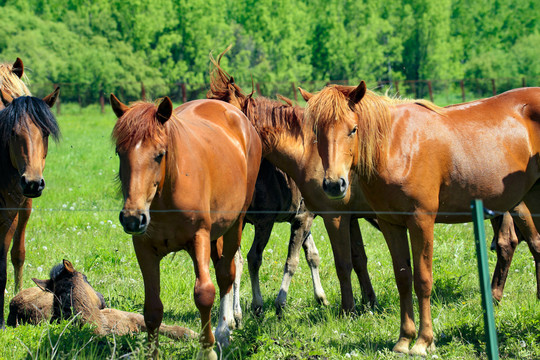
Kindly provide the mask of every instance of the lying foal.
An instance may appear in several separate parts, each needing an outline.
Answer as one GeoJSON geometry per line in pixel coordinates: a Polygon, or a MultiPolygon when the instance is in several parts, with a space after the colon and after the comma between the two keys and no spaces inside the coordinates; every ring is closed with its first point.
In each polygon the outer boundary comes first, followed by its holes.
{"type": "MultiPolygon", "coordinates": [[[[85,275],[75,270],[69,261],[63,260],[62,264],[57,265],[50,271],[50,280],[31,279],[39,286],[23,290],[13,298],[10,304],[10,312],[7,325],[14,326],[25,323],[36,324],[44,320],[55,321],[68,318],[74,315],[79,315],[81,324],[89,323],[95,326],[94,332],[101,336],[113,334],[122,335],[147,331],[143,315],[110,308],[107,308],[103,297],[100,293],[94,290],[87,280],[85,275]]],[[[198,334],[184,327],[166,325],[162,323],[159,329],[160,334],[175,339],[196,338],[198,334]]]]}

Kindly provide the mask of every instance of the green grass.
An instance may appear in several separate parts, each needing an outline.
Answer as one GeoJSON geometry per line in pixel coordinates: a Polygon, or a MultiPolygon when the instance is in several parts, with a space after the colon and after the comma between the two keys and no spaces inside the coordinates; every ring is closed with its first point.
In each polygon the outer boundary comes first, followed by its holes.
{"type": "MultiPolygon", "coordinates": [[[[64,258],[70,260],[105,297],[109,305],[123,310],[141,312],[144,299],[142,280],[129,236],[123,232],[117,218],[122,202],[115,179],[118,163],[109,137],[115,118],[111,111],[101,116],[97,107],[82,109],[64,103],[59,120],[63,134],[62,142],[50,147],[45,174],[47,187],[42,196],[34,201],[35,209],[27,229],[27,259],[25,265],[24,287],[33,287],[32,277],[46,278],[50,268],[64,258]]],[[[223,359],[392,359],[403,358],[390,351],[399,334],[399,302],[389,254],[382,236],[365,222],[361,221],[369,262],[369,270],[381,307],[374,312],[358,307],[355,316],[341,316],[339,311],[340,295],[330,244],[322,221],[316,219],[312,231],[321,256],[321,277],[330,305],[326,307],[317,305],[313,297],[310,273],[303,257],[290,289],[284,318],[279,320],[274,313],[273,302],[279,288],[290,229],[286,224],[276,225],[264,256],[261,277],[265,306],[264,319],[254,318],[249,312],[251,297],[247,265],[242,279],[243,328],[233,331],[231,346],[223,353],[223,359]]],[[[486,358],[482,314],[472,225],[437,225],[434,246],[432,313],[437,349],[429,358],[459,359],[486,358]]],[[[36,326],[24,326],[0,332],[0,359],[62,359],[143,358],[146,335],[96,338],[89,327],[80,328],[63,322],[36,326]]],[[[502,303],[494,308],[502,359],[540,359],[540,304],[535,295],[534,263],[526,245],[520,245],[516,251],[502,303]]],[[[165,307],[164,322],[182,325],[198,331],[200,320],[192,297],[194,278],[191,260],[184,252],[168,255],[162,262],[162,299],[165,307]]],[[[195,359],[199,346],[197,341],[177,342],[161,337],[160,355],[164,359],[195,359]]],[[[255,231],[249,224],[245,229],[242,250],[245,258],[255,231]]],[[[12,267],[8,266],[7,300],[13,295],[12,267]]],[[[360,303],[359,283],[353,276],[356,301],[360,303]]],[[[496,255],[489,252],[490,270],[494,268],[496,255]]],[[[213,314],[213,326],[217,324],[217,302],[213,314]]],[[[488,238],[492,232],[487,225],[488,238]]],[[[7,317],[7,303],[4,310],[7,317]]]]}

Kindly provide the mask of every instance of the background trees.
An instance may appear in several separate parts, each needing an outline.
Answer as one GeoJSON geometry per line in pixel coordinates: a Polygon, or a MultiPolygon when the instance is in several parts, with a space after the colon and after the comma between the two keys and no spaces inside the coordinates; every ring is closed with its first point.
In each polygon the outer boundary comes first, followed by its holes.
{"type": "Polygon", "coordinates": [[[251,84],[251,76],[258,82],[296,82],[349,80],[388,81],[399,79],[458,79],[465,78],[540,77],[540,3],[536,0],[397,0],[382,2],[378,0],[280,0],[238,0],[227,2],[216,0],[158,0],[150,2],[141,0],[0,0],[3,33],[0,39],[0,60],[11,61],[20,56],[28,67],[28,76],[33,84],[50,83],[67,83],[80,84],[74,92],[80,99],[93,98],[102,90],[112,91],[120,87],[127,96],[140,92],[140,81],[163,92],[171,91],[171,84],[182,82],[193,85],[202,85],[208,81],[208,55],[212,50],[216,57],[229,43],[234,45],[223,63],[241,84],[251,84]]]}

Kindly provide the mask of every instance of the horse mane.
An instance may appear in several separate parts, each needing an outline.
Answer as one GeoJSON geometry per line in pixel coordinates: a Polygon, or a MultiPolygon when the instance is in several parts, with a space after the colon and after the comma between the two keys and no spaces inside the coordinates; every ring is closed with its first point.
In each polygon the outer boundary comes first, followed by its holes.
{"type": "Polygon", "coordinates": [[[286,102],[286,105],[278,101],[262,97],[253,98],[253,93],[248,95],[244,94],[241,88],[234,83],[234,79],[220,67],[220,63],[221,57],[230,49],[228,48],[222,53],[217,61],[210,54],[210,60],[213,66],[210,75],[211,80],[210,89],[207,93],[207,98],[224,101],[232,104],[238,107],[248,118],[258,133],[263,143],[263,150],[274,148],[280,140],[282,135],[286,133],[295,137],[300,135],[302,131],[302,126],[304,109],[298,106],[292,106],[292,101],[283,97],[277,97],[286,102]]]}
{"type": "MultiPolygon", "coordinates": [[[[0,66],[0,88],[13,96],[11,97],[27,96],[31,95],[31,94],[24,81],[17,76],[13,71],[13,64],[1,63],[0,66]]],[[[22,78],[28,82],[28,79],[24,73],[22,78]]]]}
{"type": "Polygon", "coordinates": [[[367,89],[364,97],[356,104],[351,104],[348,96],[357,87],[338,85],[328,85],[310,99],[306,108],[306,119],[305,126],[317,129],[319,121],[326,121],[322,124],[323,128],[330,123],[342,121],[352,109],[358,116],[358,130],[360,139],[358,143],[358,162],[357,167],[360,172],[369,179],[376,171],[376,167],[386,147],[391,125],[390,107],[400,104],[416,104],[443,115],[445,110],[428,101],[421,99],[417,100],[394,98],[383,95],[379,95],[367,89]]]}
{"type": "Polygon", "coordinates": [[[157,104],[143,101],[139,101],[132,104],[128,110],[117,121],[113,129],[112,135],[112,139],[115,143],[118,150],[126,150],[135,146],[141,142],[151,141],[157,144],[165,144],[166,138],[166,134],[164,126],[156,119],[157,108],[157,104]]]}
{"type": "Polygon", "coordinates": [[[295,137],[301,137],[303,128],[304,109],[299,106],[294,106],[263,97],[251,98],[250,96],[244,104],[243,111],[257,131],[263,143],[263,149],[270,149],[275,148],[284,135],[295,137]]]}

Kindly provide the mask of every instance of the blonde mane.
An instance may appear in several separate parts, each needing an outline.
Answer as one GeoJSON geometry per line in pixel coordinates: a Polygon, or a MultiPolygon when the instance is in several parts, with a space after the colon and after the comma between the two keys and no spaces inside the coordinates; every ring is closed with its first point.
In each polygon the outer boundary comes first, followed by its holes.
{"type": "Polygon", "coordinates": [[[375,173],[381,154],[386,151],[392,120],[390,110],[392,106],[400,104],[416,104],[424,107],[439,114],[443,114],[445,110],[426,100],[416,100],[393,98],[377,94],[369,90],[357,104],[352,104],[349,99],[349,95],[356,87],[351,86],[329,85],[313,96],[308,102],[305,112],[305,125],[315,130],[320,127],[325,128],[345,119],[352,110],[358,115],[358,162],[357,167],[358,171],[369,179],[375,173]]]}
{"type": "MultiPolygon", "coordinates": [[[[17,76],[12,70],[13,66],[12,64],[2,63],[0,66],[0,88],[14,97],[26,96],[30,96],[31,94],[24,81],[17,76]]],[[[23,79],[28,82],[27,76],[23,74],[23,79]]]]}

